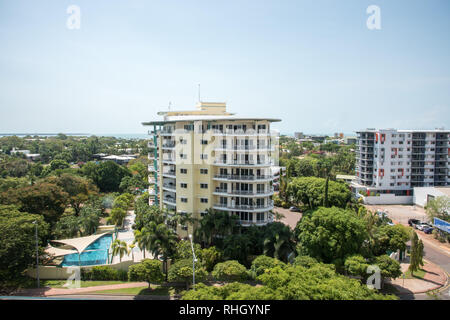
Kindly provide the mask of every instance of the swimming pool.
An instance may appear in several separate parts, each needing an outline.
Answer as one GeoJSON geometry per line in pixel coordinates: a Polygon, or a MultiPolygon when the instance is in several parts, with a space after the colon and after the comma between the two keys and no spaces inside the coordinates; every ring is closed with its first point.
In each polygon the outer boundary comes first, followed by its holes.
{"type": "Polygon", "coordinates": [[[78,253],[71,254],[64,256],[64,260],[60,265],[64,267],[69,266],[79,266],[77,265],[85,266],[107,264],[108,260],[108,254],[112,241],[112,234],[106,234],[98,239],[87,247],[81,254],[79,260],[78,253]]]}

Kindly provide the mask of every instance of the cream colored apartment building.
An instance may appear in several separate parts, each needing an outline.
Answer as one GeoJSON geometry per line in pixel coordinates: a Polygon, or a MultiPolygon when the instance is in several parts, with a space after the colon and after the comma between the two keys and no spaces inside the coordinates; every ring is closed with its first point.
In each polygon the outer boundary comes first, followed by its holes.
{"type": "MultiPolygon", "coordinates": [[[[270,123],[281,120],[266,118],[241,118],[227,112],[225,103],[207,102],[199,102],[195,111],[170,111],[157,113],[164,118],[160,121],[143,122],[143,126],[150,126],[149,158],[154,163],[149,165],[150,203],[180,213],[190,213],[199,220],[209,208],[238,216],[242,226],[264,225],[273,221],[272,213],[273,177],[271,167],[277,164],[278,154],[278,134],[270,129],[270,123]]],[[[183,237],[192,232],[192,225],[178,227],[178,234],[183,237]]]]}

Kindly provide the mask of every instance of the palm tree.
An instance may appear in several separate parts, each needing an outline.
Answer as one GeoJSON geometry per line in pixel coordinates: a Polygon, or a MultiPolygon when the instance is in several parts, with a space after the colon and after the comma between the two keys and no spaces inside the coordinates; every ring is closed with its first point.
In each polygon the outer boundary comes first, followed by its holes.
{"type": "Polygon", "coordinates": [[[149,248],[149,238],[150,234],[147,228],[145,227],[140,230],[135,230],[134,232],[135,238],[134,243],[138,243],[137,244],[139,248],[143,253],[143,257],[145,258],[145,250],[149,248]]]}
{"type": "Polygon", "coordinates": [[[122,258],[127,252],[128,254],[128,246],[126,242],[118,239],[115,239],[111,245],[112,251],[112,255],[114,256],[119,255],[120,261],[120,263],[122,258]]]}
{"type": "Polygon", "coordinates": [[[128,245],[130,253],[132,254],[132,259],[134,262],[134,254],[133,250],[135,247],[136,246],[135,243],[131,243],[133,244],[128,245]]]}
{"type": "Polygon", "coordinates": [[[170,228],[164,223],[158,224],[152,221],[149,225],[149,232],[148,247],[156,260],[160,255],[163,261],[166,278],[166,281],[168,276],[167,263],[168,259],[172,257],[176,253],[176,248],[177,236],[174,230],[170,228]]]}
{"type": "Polygon", "coordinates": [[[334,174],[333,170],[335,165],[334,160],[325,157],[320,160],[319,161],[317,165],[318,167],[319,175],[325,178],[326,178],[323,205],[324,207],[328,207],[328,190],[329,180],[334,174]]]}

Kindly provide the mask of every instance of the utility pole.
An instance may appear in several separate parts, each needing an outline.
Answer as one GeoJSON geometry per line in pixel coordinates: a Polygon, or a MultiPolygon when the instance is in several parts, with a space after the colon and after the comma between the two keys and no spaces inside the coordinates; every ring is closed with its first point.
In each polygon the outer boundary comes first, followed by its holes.
{"type": "Polygon", "coordinates": [[[36,251],[36,263],[37,281],[37,288],[41,287],[40,286],[39,271],[39,261],[38,244],[38,235],[37,220],[36,220],[32,223],[35,224],[35,233],[36,251]]]}
{"type": "Polygon", "coordinates": [[[189,238],[191,243],[191,247],[193,255],[193,289],[195,292],[195,263],[197,260],[196,256],[195,255],[193,244],[192,238],[192,234],[189,234],[189,238]]]}

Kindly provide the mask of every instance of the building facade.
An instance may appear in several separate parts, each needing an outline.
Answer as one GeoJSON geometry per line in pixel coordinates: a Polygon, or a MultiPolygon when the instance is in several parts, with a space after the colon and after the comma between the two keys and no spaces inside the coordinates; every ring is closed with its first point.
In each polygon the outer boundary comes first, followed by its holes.
{"type": "MultiPolygon", "coordinates": [[[[242,226],[263,225],[273,221],[272,213],[273,175],[271,167],[277,164],[278,150],[278,135],[270,129],[270,124],[279,119],[259,118],[239,118],[227,112],[225,103],[200,102],[197,106],[197,110],[189,111],[175,111],[159,112],[158,115],[163,116],[163,120],[142,123],[150,127],[149,158],[154,163],[149,166],[150,204],[154,204],[173,212],[190,213],[195,218],[199,219],[207,213],[207,209],[212,208],[217,211],[224,211],[232,215],[237,215],[242,226]]],[[[192,232],[192,226],[180,226],[177,231],[180,237],[192,232]]]]}
{"type": "Polygon", "coordinates": [[[422,130],[368,129],[364,131],[357,132],[356,171],[357,181],[351,185],[354,191],[367,197],[375,196],[401,200],[401,196],[407,202],[412,201],[412,192],[414,187],[446,186],[450,183],[449,170],[449,157],[450,153],[449,142],[450,131],[444,130],[422,130]]]}

